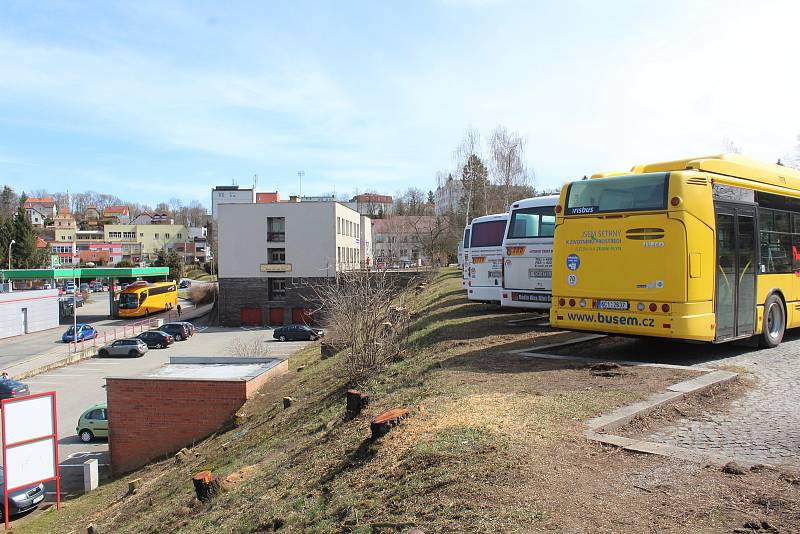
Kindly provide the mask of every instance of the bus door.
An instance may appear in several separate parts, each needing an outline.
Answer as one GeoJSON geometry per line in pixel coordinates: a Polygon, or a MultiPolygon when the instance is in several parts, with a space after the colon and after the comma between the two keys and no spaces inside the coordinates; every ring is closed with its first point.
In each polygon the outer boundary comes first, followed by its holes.
{"type": "Polygon", "coordinates": [[[716,276],[716,342],[738,338],[748,337],[754,335],[755,317],[756,272],[757,260],[755,206],[742,204],[715,202],[716,220],[717,269],[716,276]]]}

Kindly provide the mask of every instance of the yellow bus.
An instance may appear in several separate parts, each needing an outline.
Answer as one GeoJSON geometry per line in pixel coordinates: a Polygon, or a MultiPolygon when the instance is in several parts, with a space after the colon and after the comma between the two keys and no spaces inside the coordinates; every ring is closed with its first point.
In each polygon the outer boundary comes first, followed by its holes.
{"type": "Polygon", "coordinates": [[[119,317],[139,317],[172,309],[177,306],[178,300],[177,283],[173,282],[161,282],[151,283],[140,281],[131,284],[121,291],[119,298],[119,317]]]}
{"type": "Polygon", "coordinates": [[[716,343],[757,336],[762,347],[775,347],[781,342],[786,329],[800,325],[800,171],[774,164],[759,162],[733,153],[634,166],[630,172],[595,175],[592,179],[573,182],[563,189],[558,205],[553,260],[553,298],[550,323],[556,328],[639,336],[648,336],[716,343]]]}

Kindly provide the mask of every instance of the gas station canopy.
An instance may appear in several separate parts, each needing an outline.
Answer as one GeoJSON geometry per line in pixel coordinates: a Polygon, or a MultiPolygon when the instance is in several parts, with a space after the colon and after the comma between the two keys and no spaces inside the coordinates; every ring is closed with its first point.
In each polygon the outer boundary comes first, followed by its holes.
{"type": "Polygon", "coordinates": [[[42,280],[65,279],[104,278],[128,278],[169,276],[169,267],[112,268],[108,267],[96,267],[92,268],[57,268],[35,269],[22,269],[0,270],[0,276],[6,280],[42,280]]]}

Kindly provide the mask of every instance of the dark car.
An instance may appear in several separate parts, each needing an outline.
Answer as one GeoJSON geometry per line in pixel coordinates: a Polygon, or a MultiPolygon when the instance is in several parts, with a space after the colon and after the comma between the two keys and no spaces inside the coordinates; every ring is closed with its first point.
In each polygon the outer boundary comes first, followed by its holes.
{"type": "Polygon", "coordinates": [[[172,336],[177,341],[182,341],[190,337],[190,330],[185,324],[181,323],[167,323],[158,328],[159,331],[166,333],[172,336]]]}
{"type": "Polygon", "coordinates": [[[174,338],[170,335],[164,332],[155,330],[143,332],[136,337],[145,342],[148,348],[165,348],[174,343],[174,338]]]}
{"type": "Polygon", "coordinates": [[[185,289],[190,287],[191,285],[191,281],[187,280],[182,280],[179,284],[179,289],[185,289]]]}
{"type": "Polygon", "coordinates": [[[0,399],[4,399],[25,396],[31,394],[27,385],[9,378],[0,379],[0,399]]]}
{"type": "Polygon", "coordinates": [[[187,329],[188,336],[190,337],[194,335],[196,333],[196,329],[193,323],[184,321],[177,321],[173,322],[176,324],[180,324],[184,325],[187,329]]]}
{"type": "Polygon", "coordinates": [[[314,329],[306,325],[296,324],[284,326],[275,329],[273,332],[273,338],[283,341],[305,340],[314,341],[318,339],[324,335],[323,331],[318,329],[314,329]]]}
{"type": "MultiPolygon", "coordinates": [[[[44,500],[45,494],[43,483],[39,483],[10,491],[9,494],[8,504],[9,508],[9,515],[12,516],[34,509],[44,500]]],[[[3,487],[4,487],[3,480],[4,474],[2,465],[0,468],[0,502],[4,501],[5,497],[3,487]]],[[[3,506],[0,506],[0,519],[3,515],[3,506]]]]}

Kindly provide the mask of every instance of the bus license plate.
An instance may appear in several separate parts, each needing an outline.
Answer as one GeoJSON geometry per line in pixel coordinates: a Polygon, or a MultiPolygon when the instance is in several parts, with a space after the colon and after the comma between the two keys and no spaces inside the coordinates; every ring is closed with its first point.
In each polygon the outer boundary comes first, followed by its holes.
{"type": "Polygon", "coordinates": [[[598,300],[597,305],[598,309],[619,310],[629,310],[629,301],[607,300],[598,300]]]}
{"type": "Polygon", "coordinates": [[[552,271],[546,270],[542,270],[531,268],[529,271],[529,278],[548,278],[548,279],[552,277],[552,271]]]}
{"type": "Polygon", "coordinates": [[[498,270],[490,270],[488,273],[488,277],[491,278],[502,278],[502,271],[498,270]]]}

